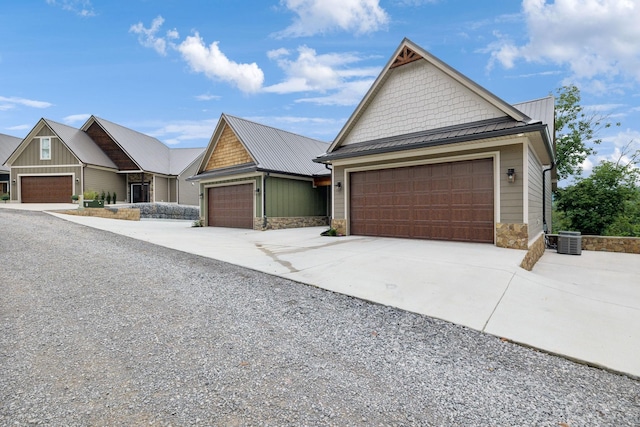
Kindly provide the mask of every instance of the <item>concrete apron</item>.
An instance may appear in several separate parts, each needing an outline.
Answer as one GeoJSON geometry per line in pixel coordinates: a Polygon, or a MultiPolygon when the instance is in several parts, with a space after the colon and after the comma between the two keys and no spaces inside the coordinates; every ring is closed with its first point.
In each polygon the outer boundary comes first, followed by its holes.
{"type": "MultiPolygon", "coordinates": [[[[597,253],[583,252],[582,258],[547,252],[532,273],[518,267],[526,252],[481,244],[351,236],[339,237],[320,237],[323,227],[284,230],[260,231],[205,227],[191,227],[190,221],[124,221],[50,213],[66,220],[109,231],[174,249],[216,259],[347,295],[441,319],[592,365],[640,377],[640,303],[640,271],[617,271],[617,286],[612,287],[605,281],[592,280],[604,266],[597,253]],[[570,277],[559,275],[544,261],[555,256],[570,277]],[[569,270],[562,263],[571,260],[591,265],[591,271],[569,270]]],[[[639,265],[637,255],[610,254],[623,261],[618,267],[626,268],[629,263],[639,265]]]]}

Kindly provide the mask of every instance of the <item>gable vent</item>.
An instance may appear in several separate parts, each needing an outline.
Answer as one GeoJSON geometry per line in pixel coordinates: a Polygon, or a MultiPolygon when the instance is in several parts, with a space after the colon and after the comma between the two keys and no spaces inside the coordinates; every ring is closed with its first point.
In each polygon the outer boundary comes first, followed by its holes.
{"type": "Polygon", "coordinates": [[[409,48],[405,46],[398,55],[394,61],[390,68],[395,68],[409,63],[423,58],[414,51],[409,48]]]}

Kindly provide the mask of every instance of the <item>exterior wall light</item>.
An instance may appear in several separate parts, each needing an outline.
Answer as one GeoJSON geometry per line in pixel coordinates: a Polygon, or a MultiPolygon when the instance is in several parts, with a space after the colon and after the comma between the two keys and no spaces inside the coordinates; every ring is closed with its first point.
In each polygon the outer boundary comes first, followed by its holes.
{"type": "Polygon", "coordinates": [[[342,187],[342,184],[339,180],[335,185],[335,186],[339,191],[342,187]]]}
{"type": "Polygon", "coordinates": [[[256,194],[259,194],[260,193],[260,189],[258,186],[255,191],[256,194]]]}
{"type": "Polygon", "coordinates": [[[17,179],[13,179],[12,181],[12,185],[13,183],[15,185],[17,181],[15,180],[17,179]]]}
{"type": "Polygon", "coordinates": [[[200,199],[203,199],[204,195],[203,193],[200,193],[199,196],[200,199]]]}
{"type": "Polygon", "coordinates": [[[515,171],[513,168],[509,168],[507,171],[507,178],[509,183],[514,183],[515,181],[515,171]]]}

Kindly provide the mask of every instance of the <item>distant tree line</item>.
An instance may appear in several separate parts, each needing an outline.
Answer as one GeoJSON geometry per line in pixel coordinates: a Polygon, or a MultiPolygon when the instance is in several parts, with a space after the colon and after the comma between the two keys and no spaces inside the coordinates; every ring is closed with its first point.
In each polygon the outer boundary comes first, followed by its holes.
{"type": "Polygon", "coordinates": [[[628,236],[640,236],[640,175],[638,167],[640,160],[640,150],[634,150],[634,141],[630,141],[622,149],[619,157],[616,161],[604,160],[594,167],[589,176],[582,177],[582,164],[588,157],[597,154],[595,147],[602,142],[598,136],[601,130],[621,124],[608,121],[609,117],[594,113],[586,113],[580,103],[580,91],[574,84],[557,89],[555,126],[556,158],[556,168],[559,180],[572,179],[571,184],[563,188],[558,188],[554,194],[554,210],[553,227],[554,231],[567,230],[579,231],[587,235],[628,236]]]}

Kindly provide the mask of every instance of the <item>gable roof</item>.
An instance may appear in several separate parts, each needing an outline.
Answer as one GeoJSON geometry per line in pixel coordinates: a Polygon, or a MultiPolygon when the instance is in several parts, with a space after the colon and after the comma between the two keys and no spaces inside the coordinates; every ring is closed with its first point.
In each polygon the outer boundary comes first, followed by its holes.
{"type": "Polygon", "coordinates": [[[49,119],[41,118],[37,124],[21,142],[7,160],[7,163],[13,162],[32,140],[36,133],[40,131],[46,125],[54,134],[74,155],[79,161],[86,164],[100,166],[117,169],[116,165],[110,159],[95,143],[85,132],[67,125],[59,123],[49,119]]]}
{"type": "Polygon", "coordinates": [[[95,116],[91,116],[81,129],[85,132],[95,121],[127,155],[132,161],[138,165],[141,170],[163,174],[171,174],[169,147],[155,138],[141,133],[109,121],[95,116]]]}
{"type": "Polygon", "coordinates": [[[0,171],[5,172],[9,172],[9,168],[3,165],[8,160],[10,156],[17,148],[20,144],[22,140],[21,138],[8,135],[4,134],[0,134],[0,171]]]}
{"type": "Polygon", "coordinates": [[[324,142],[222,113],[208,147],[198,169],[198,174],[202,177],[216,175],[215,171],[203,171],[214,150],[225,124],[229,126],[253,160],[255,164],[245,164],[226,169],[232,173],[256,171],[273,172],[304,176],[313,176],[326,175],[330,173],[324,166],[313,162],[313,159],[327,150],[329,143],[324,142]]]}
{"type": "Polygon", "coordinates": [[[553,141],[555,134],[555,98],[551,95],[542,98],[523,102],[512,105],[534,120],[540,121],[547,126],[547,127],[551,141],[553,141]]]}
{"type": "Polygon", "coordinates": [[[199,148],[186,148],[170,149],[169,153],[170,155],[170,171],[171,175],[180,175],[189,167],[194,163],[200,160],[204,153],[205,148],[201,147],[199,148]]]}
{"type": "Polygon", "coordinates": [[[449,77],[502,112],[513,120],[526,123],[532,120],[525,114],[501,99],[423,49],[405,37],[401,43],[354,111],[341,130],[327,152],[330,153],[340,147],[342,143],[374,98],[379,90],[394,72],[394,69],[402,65],[419,60],[424,60],[449,77]]]}

